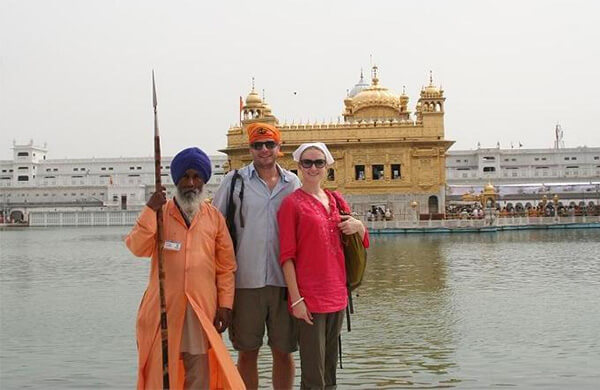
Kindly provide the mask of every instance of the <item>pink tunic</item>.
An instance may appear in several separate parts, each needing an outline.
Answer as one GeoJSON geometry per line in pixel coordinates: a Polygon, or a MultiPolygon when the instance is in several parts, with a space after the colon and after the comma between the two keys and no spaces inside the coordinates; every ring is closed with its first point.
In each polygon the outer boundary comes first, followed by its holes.
{"type": "MultiPolygon", "coordinates": [[[[300,294],[304,298],[308,309],[314,313],[330,313],[344,309],[347,304],[347,294],[344,256],[340,236],[341,232],[337,226],[340,222],[340,216],[334,197],[331,192],[325,191],[329,199],[329,213],[319,201],[301,189],[297,189],[283,201],[278,212],[278,219],[280,243],[280,264],[290,259],[294,260],[297,281],[300,294]]],[[[336,193],[344,210],[348,211],[349,207],[340,195],[336,193]]],[[[368,232],[362,242],[368,247],[368,232]]]]}

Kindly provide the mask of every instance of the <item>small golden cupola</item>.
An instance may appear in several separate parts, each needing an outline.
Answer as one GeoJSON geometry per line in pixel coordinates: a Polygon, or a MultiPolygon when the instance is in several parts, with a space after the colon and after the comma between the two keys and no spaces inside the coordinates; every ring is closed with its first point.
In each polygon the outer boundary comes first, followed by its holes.
{"type": "Polygon", "coordinates": [[[252,88],[250,92],[246,97],[244,106],[242,108],[242,122],[245,124],[260,121],[270,123],[276,123],[277,121],[271,111],[271,107],[263,101],[256,90],[255,85],[254,78],[252,78],[252,88]]]}
{"type": "Polygon", "coordinates": [[[420,98],[418,102],[422,112],[438,112],[443,113],[444,111],[443,102],[444,104],[445,99],[443,95],[443,90],[440,86],[439,88],[433,84],[433,80],[432,71],[430,71],[429,84],[427,87],[423,87],[420,94],[420,98]]]}
{"type": "Polygon", "coordinates": [[[405,115],[401,113],[401,101],[399,97],[383,86],[379,85],[378,70],[378,66],[372,66],[372,81],[370,86],[361,89],[353,95],[351,91],[344,101],[345,106],[344,119],[351,122],[358,121],[384,121],[404,119],[405,115]]]}
{"type": "Polygon", "coordinates": [[[483,206],[488,207],[494,207],[496,203],[498,196],[494,186],[489,182],[488,182],[481,194],[481,202],[483,206]]]}

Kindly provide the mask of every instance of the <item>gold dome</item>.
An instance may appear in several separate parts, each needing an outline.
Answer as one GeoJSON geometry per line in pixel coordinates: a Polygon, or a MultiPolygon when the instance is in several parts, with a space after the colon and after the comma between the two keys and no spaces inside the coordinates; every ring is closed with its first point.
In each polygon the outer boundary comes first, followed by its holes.
{"type": "Polygon", "coordinates": [[[488,183],[484,188],[484,193],[495,193],[495,187],[490,183],[492,182],[488,182],[488,183]]]}
{"type": "Polygon", "coordinates": [[[262,100],[257,92],[253,89],[252,90],[247,97],[245,102],[247,106],[253,106],[262,105],[262,100]]]}
{"type": "Polygon", "coordinates": [[[372,84],[368,87],[363,89],[351,98],[352,105],[355,112],[356,111],[364,107],[379,106],[387,106],[396,109],[400,107],[400,100],[398,96],[392,93],[386,88],[379,85],[379,80],[377,77],[377,68],[375,65],[373,68],[372,84]]]}
{"type": "Polygon", "coordinates": [[[388,91],[388,89],[377,85],[373,85],[365,89],[358,93],[352,100],[355,109],[357,109],[368,106],[374,106],[381,105],[390,106],[396,108],[399,104],[399,97],[396,95],[388,91]]]}
{"type": "Polygon", "coordinates": [[[439,88],[431,84],[424,88],[424,92],[430,94],[439,94],[440,90],[439,88]]]}

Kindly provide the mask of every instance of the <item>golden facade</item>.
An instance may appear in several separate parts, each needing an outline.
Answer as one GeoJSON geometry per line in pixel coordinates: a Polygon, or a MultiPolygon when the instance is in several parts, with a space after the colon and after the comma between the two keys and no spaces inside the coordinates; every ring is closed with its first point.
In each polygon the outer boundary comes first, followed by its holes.
{"type": "Polygon", "coordinates": [[[376,67],[372,68],[371,84],[365,83],[362,74],[360,80],[344,99],[343,121],[337,123],[291,124],[281,124],[273,114],[269,105],[263,101],[253,87],[243,106],[241,126],[232,126],[227,133],[227,148],[221,151],[228,154],[229,169],[237,169],[251,161],[247,136],[245,129],[248,124],[255,122],[267,122],[275,125],[281,130],[283,155],[278,162],[285,168],[296,171],[298,167],[291,157],[293,151],[302,143],[319,141],[326,143],[336,161],[330,168],[324,187],[341,191],[359,214],[374,206],[388,208],[399,218],[407,218],[412,213],[410,203],[417,200],[419,213],[443,213],[445,198],[445,154],[453,142],[444,139],[444,91],[434,85],[431,75],[429,85],[422,89],[413,115],[408,107],[409,97],[404,93],[397,95],[380,85],[376,67]]]}

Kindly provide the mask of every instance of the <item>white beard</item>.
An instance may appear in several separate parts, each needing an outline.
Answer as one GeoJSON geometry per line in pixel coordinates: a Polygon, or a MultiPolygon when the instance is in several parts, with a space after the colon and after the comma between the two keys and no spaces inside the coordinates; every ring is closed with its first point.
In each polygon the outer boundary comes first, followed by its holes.
{"type": "Polygon", "coordinates": [[[190,222],[192,220],[198,211],[201,203],[204,199],[203,192],[197,191],[189,192],[185,194],[181,192],[178,188],[175,194],[175,196],[177,203],[190,222]]]}

